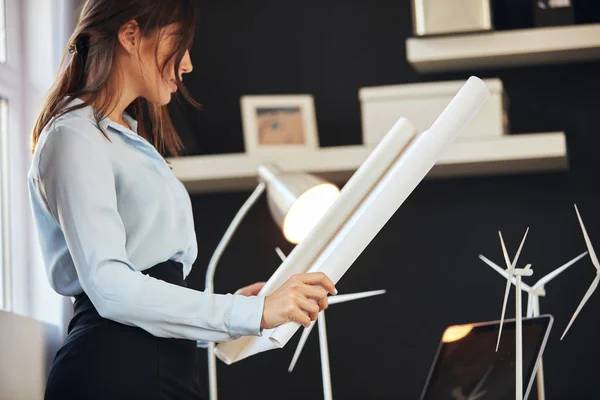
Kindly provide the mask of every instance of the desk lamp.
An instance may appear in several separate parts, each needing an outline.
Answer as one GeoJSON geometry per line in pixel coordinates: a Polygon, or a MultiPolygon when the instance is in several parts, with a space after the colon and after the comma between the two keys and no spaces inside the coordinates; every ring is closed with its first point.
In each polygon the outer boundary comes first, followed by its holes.
{"type": "MultiPolygon", "coordinates": [[[[266,190],[268,206],[275,221],[282,231],[287,240],[295,244],[300,243],[324,214],[339,195],[340,191],[336,186],[310,174],[285,172],[275,165],[263,164],[258,169],[259,184],[237,213],[218,245],[210,260],[206,273],[205,288],[205,293],[214,293],[214,275],[218,262],[235,231],[248,211],[262,194],[266,190]]],[[[208,345],[209,393],[211,400],[217,400],[217,385],[215,343],[211,341],[208,345]]]]}

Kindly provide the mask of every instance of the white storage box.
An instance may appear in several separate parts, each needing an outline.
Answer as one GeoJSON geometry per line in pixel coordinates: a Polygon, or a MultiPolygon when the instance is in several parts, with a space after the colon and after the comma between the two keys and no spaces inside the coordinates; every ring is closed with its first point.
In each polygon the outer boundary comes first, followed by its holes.
{"type": "MultiPolygon", "coordinates": [[[[420,133],[427,130],[464,84],[464,80],[456,81],[434,82],[360,88],[359,95],[361,106],[363,137],[363,145],[376,145],[400,117],[406,117],[420,133]]],[[[491,92],[491,96],[479,112],[464,129],[459,139],[476,139],[495,138],[509,133],[509,126],[506,111],[508,100],[504,94],[502,82],[498,79],[484,80],[491,92]]]]}
{"type": "Polygon", "coordinates": [[[413,31],[416,36],[447,34],[470,32],[488,31],[493,29],[491,0],[412,0],[413,31]]]}

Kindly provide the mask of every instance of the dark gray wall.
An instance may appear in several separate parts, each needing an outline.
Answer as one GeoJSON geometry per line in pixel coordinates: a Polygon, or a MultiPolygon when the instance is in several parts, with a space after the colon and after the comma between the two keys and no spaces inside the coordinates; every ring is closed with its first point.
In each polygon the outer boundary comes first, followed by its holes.
{"type": "MultiPolygon", "coordinates": [[[[251,2],[223,0],[216,2],[202,1],[198,37],[191,54],[196,70],[185,80],[196,98],[206,106],[204,112],[189,112],[178,123],[190,154],[243,152],[239,97],[244,94],[312,93],[315,98],[321,146],[361,143],[361,127],[358,88],[364,86],[466,78],[471,74],[502,79],[511,102],[509,111],[513,133],[566,131],[571,170],[559,173],[423,181],[337,286],[341,293],[386,288],[385,296],[330,308],[327,319],[334,393],[337,399],[407,399],[419,397],[442,331],[449,324],[499,319],[505,282],[476,258],[481,252],[500,264],[502,258],[497,233],[501,229],[513,254],[527,225],[532,229],[520,260],[532,263],[538,278],[585,250],[572,203],[577,202],[591,236],[600,250],[599,162],[600,63],[465,72],[451,75],[420,76],[406,63],[404,40],[412,34],[409,0],[308,0],[300,2],[258,0],[251,2]]],[[[590,259],[586,259],[548,287],[549,297],[541,302],[542,311],[555,315],[555,325],[545,356],[548,399],[598,398],[595,379],[600,369],[600,292],[593,296],[564,342],[558,339],[595,275],[590,259]]],[[[317,335],[315,330],[293,375],[286,372],[299,335],[282,350],[270,352],[230,366],[219,363],[219,386],[221,399],[285,398],[290,399],[321,398],[321,385],[317,335]]],[[[292,250],[272,221],[263,198],[249,214],[224,255],[216,277],[216,290],[224,293],[254,281],[267,279],[279,264],[273,247],[292,250]]],[[[205,266],[225,229],[249,193],[197,195],[193,199],[200,254],[189,280],[192,287],[203,289],[205,266]]],[[[532,25],[526,2],[514,1],[496,2],[496,23],[499,28],[518,28],[532,25]]],[[[513,316],[514,304],[507,314],[513,316]]]]}

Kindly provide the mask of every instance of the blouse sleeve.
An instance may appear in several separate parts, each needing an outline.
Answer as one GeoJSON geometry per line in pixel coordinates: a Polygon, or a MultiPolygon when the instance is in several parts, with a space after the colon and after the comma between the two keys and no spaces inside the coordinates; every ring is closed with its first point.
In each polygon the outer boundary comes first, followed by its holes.
{"type": "Polygon", "coordinates": [[[90,139],[66,126],[59,126],[51,132],[40,153],[38,189],[49,211],[62,230],[81,285],[101,316],[125,324],[142,328],[155,336],[217,342],[235,339],[241,336],[259,336],[264,300],[264,296],[251,296],[210,294],[174,285],[155,279],[135,270],[126,253],[126,236],[124,226],[118,211],[114,177],[111,164],[104,154],[90,139]]]}

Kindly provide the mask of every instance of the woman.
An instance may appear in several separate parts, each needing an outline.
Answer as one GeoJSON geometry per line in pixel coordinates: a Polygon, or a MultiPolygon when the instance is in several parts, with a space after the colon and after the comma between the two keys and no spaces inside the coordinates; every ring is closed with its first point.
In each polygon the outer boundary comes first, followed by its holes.
{"type": "Polygon", "coordinates": [[[70,323],[66,341],[57,354],[47,384],[46,399],[199,399],[201,390],[196,365],[196,341],[226,341],[245,335],[260,335],[262,331],[292,320],[308,326],[327,305],[327,294],[336,292],[333,283],[323,274],[296,275],[268,297],[258,296],[262,283],[243,288],[235,294],[211,295],[186,288],[185,280],[198,253],[189,195],[170,169],[162,155],[176,155],[182,146],[168,115],[166,106],[177,89],[194,104],[181,84],[183,75],[192,71],[189,50],[195,29],[193,0],[87,0],[69,46],[71,59],[51,90],[34,129],[32,140],[33,163],[28,175],[31,203],[50,285],[62,295],[75,297],[74,316],[70,323]]]}

